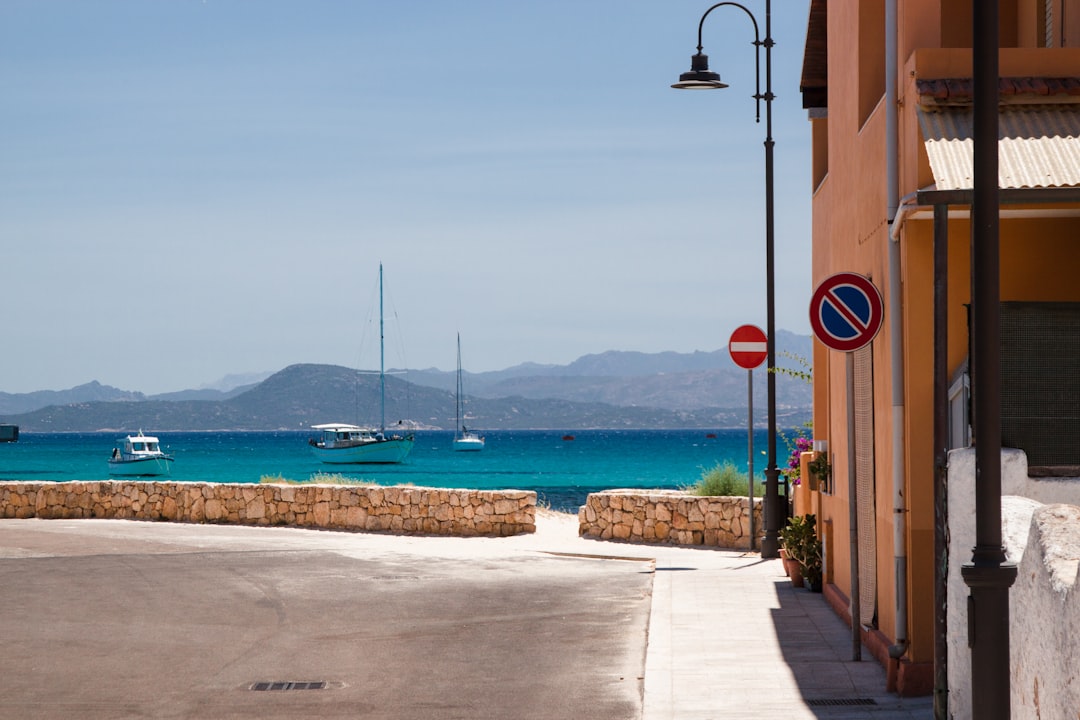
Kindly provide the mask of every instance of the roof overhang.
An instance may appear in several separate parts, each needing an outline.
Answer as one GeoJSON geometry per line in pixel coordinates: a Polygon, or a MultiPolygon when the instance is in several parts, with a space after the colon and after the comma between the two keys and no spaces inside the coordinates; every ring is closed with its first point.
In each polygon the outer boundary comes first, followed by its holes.
{"type": "MultiPolygon", "coordinates": [[[[1080,104],[1051,104],[1046,105],[1008,105],[1001,108],[998,117],[999,141],[999,183],[1002,203],[1080,202],[1080,104]]],[[[920,127],[935,183],[933,190],[936,201],[951,204],[969,204],[974,172],[973,163],[973,110],[969,107],[922,107],[918,111],[920,127]]]]}

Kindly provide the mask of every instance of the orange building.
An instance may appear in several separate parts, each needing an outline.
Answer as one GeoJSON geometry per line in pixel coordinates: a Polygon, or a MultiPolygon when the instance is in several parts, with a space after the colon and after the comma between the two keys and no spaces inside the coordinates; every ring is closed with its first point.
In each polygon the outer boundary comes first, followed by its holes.
{"type": "MultiPolygon", "coordinates": [[[[972,0],[811,0],[801,93],[813,127],[813,285],[842,270],[867,276],[881,291],[885,306],[883,327],[870,345],[853,353],[834,352],[814,343],[814,439],[826,441],[832,476],[815,491],[799,487],[795,512],[817,512],[825,551],[825,597],[843,617],[857,605],[863,640],[888,671],[889,689],[904,695],[926,695],[941,688],[941,585],[934,568],[941,565],[943,513],[974,513],[973,507],[942,507],[934,498],[946,449],[970,444],[967,379],[969,301],[971,284],[972,72],[972,0]]],[[[1032,474],[1080,475],[1080,0],[1000,0],[999,115],[1002,413],[1002,444],[1026,451],[1032,474]]]]}

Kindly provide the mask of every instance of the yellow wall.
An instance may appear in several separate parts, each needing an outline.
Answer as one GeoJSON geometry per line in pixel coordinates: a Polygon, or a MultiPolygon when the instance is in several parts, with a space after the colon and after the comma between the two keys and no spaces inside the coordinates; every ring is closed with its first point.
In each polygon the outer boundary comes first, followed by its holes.
{"type": "MultiPolygon", "coordinates": [[[[885,104],[881,99],[867,116],[866,78],[859,69],[867,45],[859,40],[867,4],[854,0],[833,0],[828,6],[828,121],[816,121],[814,145],[813,248],[813,286],[834,272],[851,271],[869,276],[882,292],[886,305],[886,324],[873,343],[874,372],[878,627],[889,638],[897,638],[894,596],[892,503],[893,431],[889,306],[903,303],[904,420],[904,495],[907,503],[908,605],[908,661],[923,663],[933,662],[934,589],[933,306],[933,228],[927,212],[905,221],[901,234],[902,297],[889,297],[888,280],[889,220],[886,179],[885,104]]],[[[899,0],[898,76],[899,193],[901,198],[933,183],[916,116],[915,79],[971,76],[971,50],[941,50],[943,24],[953,26],[954,16],[970,20],[970,0],[899,0]]],[[[1030,212],[1014,219],[1008,212],[1001,222],[1002,300],[1080,300],[1080,217],[1033,219],[1030,212]]],[[[828,536],[827,580],[847,595],[851,586],[850,565],[845,357],[814,343],[814,437],[829,441],[835,492],[820,497],[820,521],[828,536]]],[[[952,208],[949,225],[948,362],[950,376],[967,355],[967,314],[970,278],[968,208],[952,208]]],[[[1080,49],[1039,50],[1030,48],[1002,50],[1001,75],[1076,76],[1080,67],[1080,49]]],[[[1012,18],[1027,5],[1008,2],[1001,10],[1012,18]]],[[[970,38],[950,37],[950,42],[970,44],[970,38]]]]}
{"type": "MultiPolygon", "coordinates": [[[[844,71],[858,66],[866,44],[858,42],[859,27],[866,25],[857,16],[863,4],[851,0],[829,3],[829,48],[828,173],[814,195],[814,285],[835,272],[850,271],[869,276],[888,302],[888,226],[885,175],[885,97],[878,98],[869,116],[862,122],[867,102],[865,74],[844,71]]],[[[833,471],[833,493],[821,496],[820,519],[829,538],[828,580],[847,595],[851,586],[848,497],[846,364],[844,353],[830,352],[817,342],[814,355],[815,438],[828,440],[833,471]]],[[[893,601],[891,484],[887,470],[892,464],[889,421],[891,401],[888,369],[889,337],[884,329],[873,342],[875,416],[876,522],[879,539],[876,553],[879,627],[892,636],[895,623],[893,601]]]]}

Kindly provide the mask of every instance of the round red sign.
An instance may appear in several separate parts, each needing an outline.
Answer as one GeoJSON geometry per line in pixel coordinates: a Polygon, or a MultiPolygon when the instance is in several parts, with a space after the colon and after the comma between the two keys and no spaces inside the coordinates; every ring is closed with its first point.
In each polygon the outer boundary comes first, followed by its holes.
{"type": "Polygon", "coordinates": [[[736,365],[745,369],[751,370],[761,365],[767,359],[767,337],[764,331],[754,325],[742,325],[733,332],[729,341],[729,352],[736,365]]]}

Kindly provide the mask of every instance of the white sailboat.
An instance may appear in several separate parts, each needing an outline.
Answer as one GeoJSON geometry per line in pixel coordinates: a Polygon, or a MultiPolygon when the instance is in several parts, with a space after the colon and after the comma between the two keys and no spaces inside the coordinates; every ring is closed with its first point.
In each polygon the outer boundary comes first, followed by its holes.
{"type": "Polygon", "coordinates": [[[460,332],[457,338],[457,368],[455,436],[453,442],[453,451],[478,451],[483,449],[485,445],[485,439],[476,433],[468,430],[464,424],[463,397],[460,332]]]}
{"type": "Polygon", "coordinates": [[[387,434],[385,426],[385,367],[383,301],[383,268],[380,262],[379,271],[380,398],[380,425],[378,429],[342,423],[329,423],[312,426],[322,434],[309,442],[313,452],[320,461],[330,464],[382,464],[403,462],[414,446],[415,438],[413,434],[387,434]]]}

